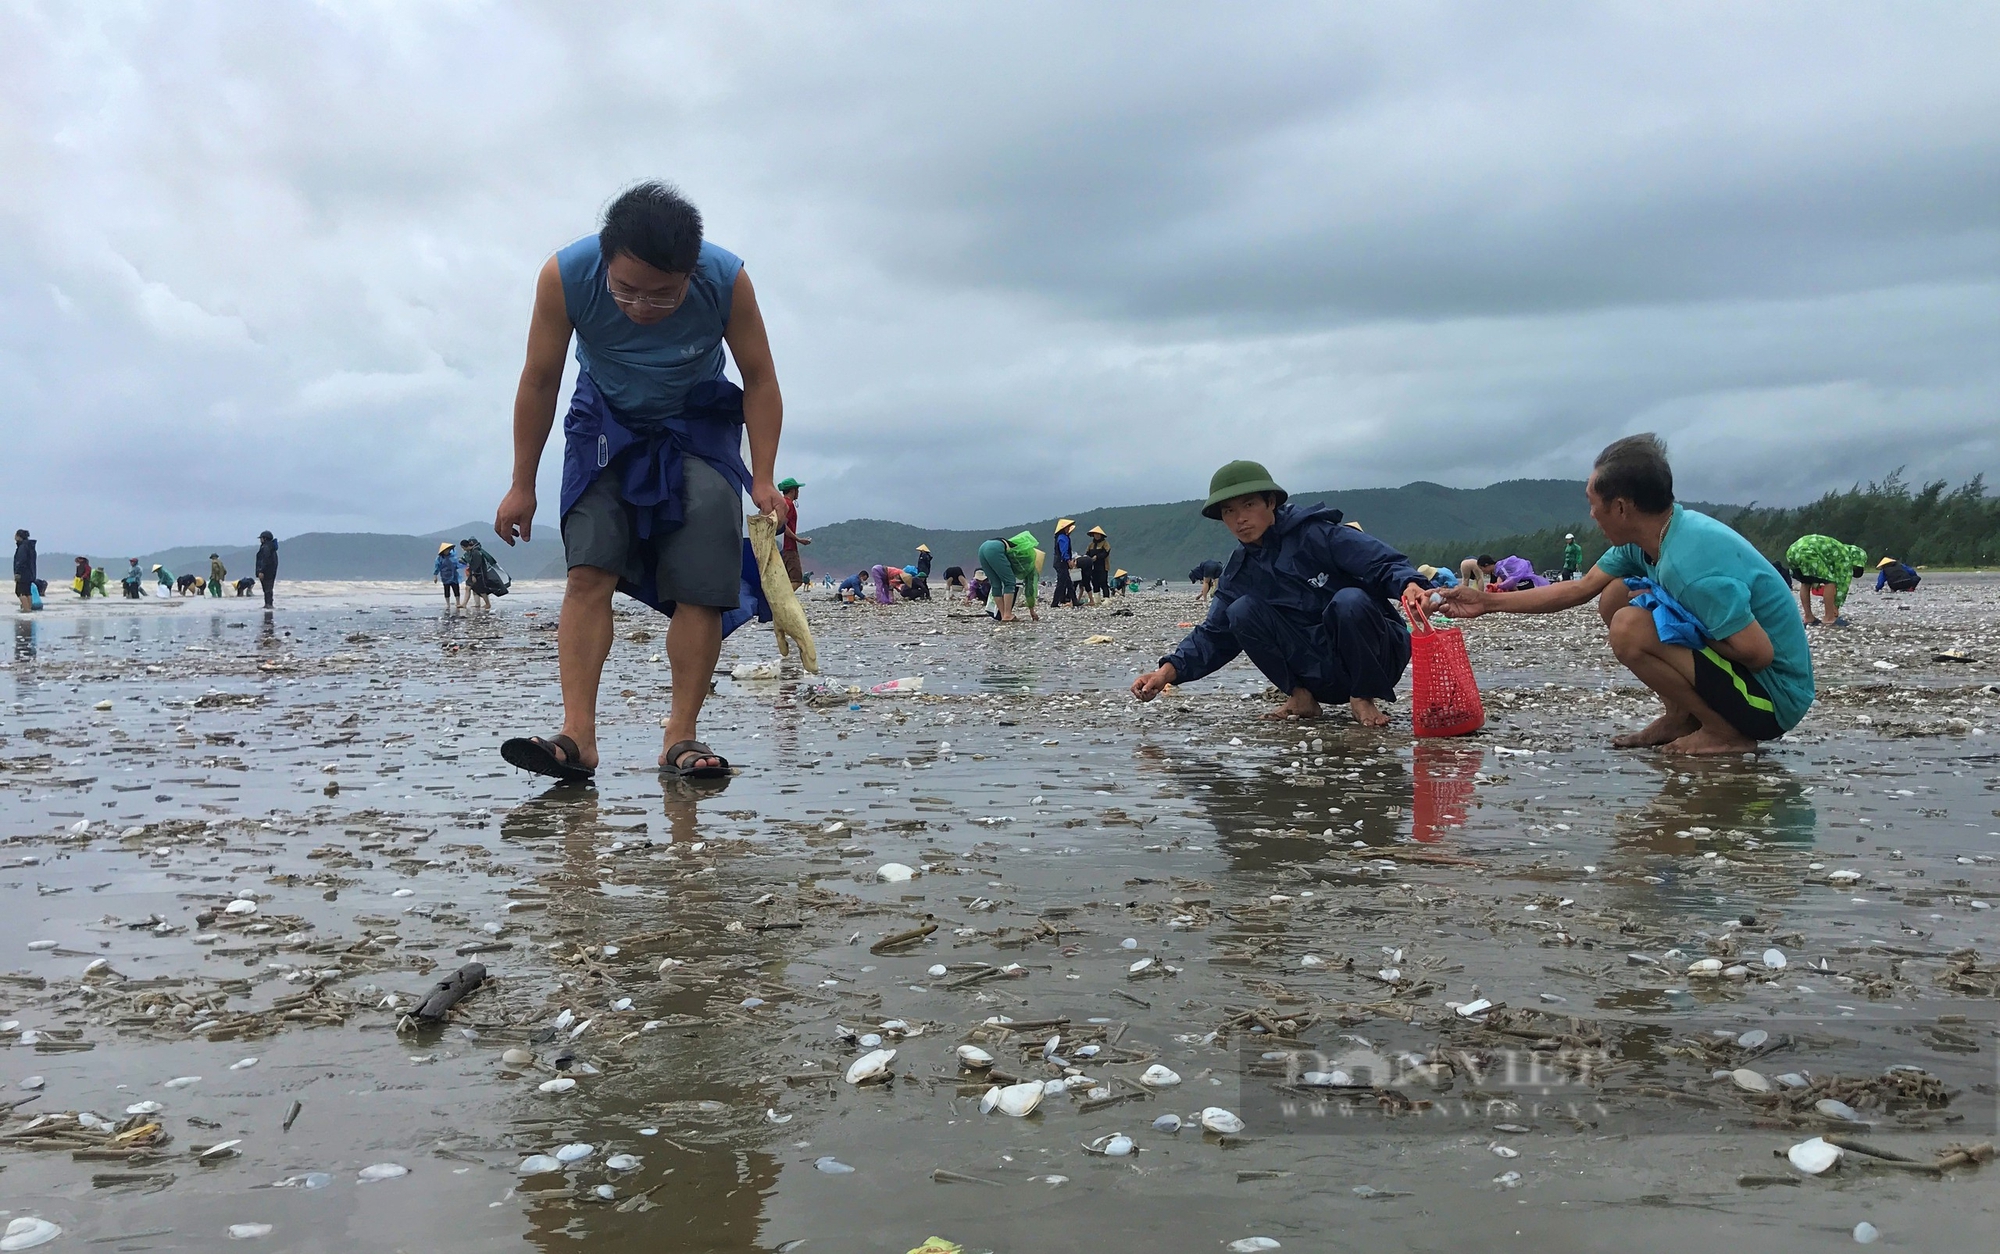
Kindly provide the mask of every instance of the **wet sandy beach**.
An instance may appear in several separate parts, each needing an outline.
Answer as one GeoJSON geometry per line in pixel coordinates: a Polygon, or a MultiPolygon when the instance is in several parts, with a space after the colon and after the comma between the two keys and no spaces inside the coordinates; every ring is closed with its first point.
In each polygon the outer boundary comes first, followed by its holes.
{"type": "Polygon", "coordinates": [[[1489,715],[1478,737],[1412,744],[1402,704],[1390,730],[1261,722],[1265,683],[1244,663],[1143,708],[1123,692],[1201,610],[1184,584],[1002,630],[957,600],[882,608],[809,602],[824,675],[734,681],[730,666],[773,656],[768,631],[748,627],[729,640],[704,733],[740,770],[724,790],[699,793],[657,776],[665,620],[621,612],[600,715],[605,764],[594,789],[546,789],[499,761],[499,739],[556,727],[555,587],[521,584],[490,613],[445,614],[421,585],[281,586],[281,601],[68,602],[12,625],[0,743],[0,1025],[0,1210],[61,1226],[49,1248],[208,1249],[230,1238],[287,1250],[489,1249],[521,1238],[549,1249],[907,1251],[935,1233],[975,1250],[1216,1250],[1258,1236],[1291,1250],[1506,1248],[1680,1250],[1722,1239],[1766,1251],[1843,1247],[1863,1220],[1903,1250],[1990,1242],[1995,1164],[1916,1173],[1850,1151],[1827,1175],[1805,1176],[1783,1152],[1825,1131],[1919,1159],[1995,1139],[1996,920],[2000,872],[2000,578],[1937,576],[1909,598],[1855,593],[1849,630],[1813,633],[1821,700],[1798,731],[1758,757],[1696,762],[1606,748],[1610,735],[1649,718],[1650,700],[1614,667],[1592,615],[1475,621],[1465,629],[1489,715]],[[985,1050],[1003,1080],[1061,1082],[1024,1118],[980,1110],[986,1072],[961,1067],[961,1044],[985,1050]],[[405,1020],[432,983],[475,961],[490,978],[440,1025],[405,1020]],[[1372,1058],[1406,1080],[1301,1078],[1299,1057],[1372,1058]],[[848,1084],[844,1073],[873,1049],[894,1049],[887,1083],[848,1084]],[[868,685],[921,675],[921,695],[873,697],[868,685]],[[1203,1132],[1205,1108],[1236,1115],[1240,1133],[1203,1132]],[[1122,1157],[1085,1148],[1117,1133],[1135,1143],[1122,1157]],[[1552,1065],[1521,1084],[1502,1072],[1536,1058],[1552,1065]]]}

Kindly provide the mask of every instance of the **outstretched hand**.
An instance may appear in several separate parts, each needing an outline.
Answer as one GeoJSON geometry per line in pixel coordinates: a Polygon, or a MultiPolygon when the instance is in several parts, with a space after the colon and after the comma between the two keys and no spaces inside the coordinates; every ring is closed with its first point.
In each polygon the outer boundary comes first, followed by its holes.
{"type": "Polygon", "coordinates": [[[1441,590],[1440,595],[1442,599],[1441,613],[1452,619],[1468,619],[1480,616],[1492,609],[1491,594],[1468,584],[1441,590]]]}
{"type": "Polygon", "coordinates": [[[1426,630],[1430,629],[1429,614],[1430,590],[1418,582],[1411,582],[1406,585],[1400,598],[1403,611],[1418,630],[1426,630]]]}
{"type": "Polygon", "coordinates": [[[1133,696],[1141,702],[1150,702],[1177,679],[1177,672],[1171,663],[1164,663],[1155,670],[1139,676],[1132,684],[1130,690],[1133,696]]]}
{"type": "Polygon", "coordinates": [[[516,544],[516,537],[523,542],[530,541],[533,518],[538,504],[533,488],[510,488],[497,509],[494,527],[497,536],[510,546],[516,544]]]}

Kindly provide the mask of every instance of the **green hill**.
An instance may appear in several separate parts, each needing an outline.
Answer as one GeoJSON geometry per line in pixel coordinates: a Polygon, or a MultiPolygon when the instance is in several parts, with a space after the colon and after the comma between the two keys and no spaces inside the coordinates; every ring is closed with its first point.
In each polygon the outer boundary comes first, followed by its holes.
{"type": "MultiPolygon", "coordinates": [[[[1457,489],[1422,481],[1390,489],[1325,490],[1293,493],[1293,501],[1326,503],[1416,560],[1458,560],[1463,536],[1504,536],[1575,527],[1588,518],[1581,480],[1513,480],[1475,489],[1457,489]]],[[[1087,510],[1075,514],[1080,534],[1094,524],[1103,526],[1111,539],[1114,564],[1149,578],[1181,579],[1201,560],[1226,557],[1234,542],[1220,525],[1201,517],[1199,499],[1160,504],[1087,510]]],[[[876,562],[911,563],[917,542],[930,543],[937,573],[954,564],[972,570],[980,541],[1030,528],[1048,546],[1056,518],[1041,518],[984,530],[944,530],[874,519],[859,519],[804,529],[814,543],[802,552],[807,569],[843,576],[876,562]]]]}

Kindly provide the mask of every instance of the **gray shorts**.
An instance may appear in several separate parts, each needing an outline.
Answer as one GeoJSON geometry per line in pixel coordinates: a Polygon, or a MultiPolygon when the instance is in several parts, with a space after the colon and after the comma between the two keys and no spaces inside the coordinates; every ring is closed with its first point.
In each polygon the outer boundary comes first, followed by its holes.
{"type": "Polygon", "coordinates": [[[655,572],[659,598],[685,604],[733,609],[740,603],[744,515],[740,494],[721,474],[696,456],[683,458],[684,526],[646,541],[636,537],[635,510],[620,497],[615,467],[600,474],[561,521],[567,567],[587,566],[617,572],[624,581],[640,584],[649,565],[655,572]]]}

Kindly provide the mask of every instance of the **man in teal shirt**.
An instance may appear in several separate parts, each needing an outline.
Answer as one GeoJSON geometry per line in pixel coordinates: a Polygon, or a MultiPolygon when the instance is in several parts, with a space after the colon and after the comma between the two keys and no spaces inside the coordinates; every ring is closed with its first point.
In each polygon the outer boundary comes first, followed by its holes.
{"type": "Polygon", "coordinates": [[[1463,619],[1489,612],[1546,613],[1574,607],[1597,598],[1616,658],[1662,699],[1664,712],[1643,730],[1613,738],[1614,748],[1662,746],[1672,753],[1714,754],[1752,752],[1759,742],[1777,739],[1801,720],[1815,697],[1812,668],[1804,627],[1778,570],[1731,527],[1676,503],[1664,445],[1651,433],[1617,440],[1598,456],[1586,490],[1591,516],[1612,546],[1582,578],[1495,596],[1471,585],[1443,592],[1444,613],[1463,619]],[[1655,611],[1636,606],[1626,580],[1649,580],[1695,620],[1700,647],[1663,643],[1655,611]]]}

